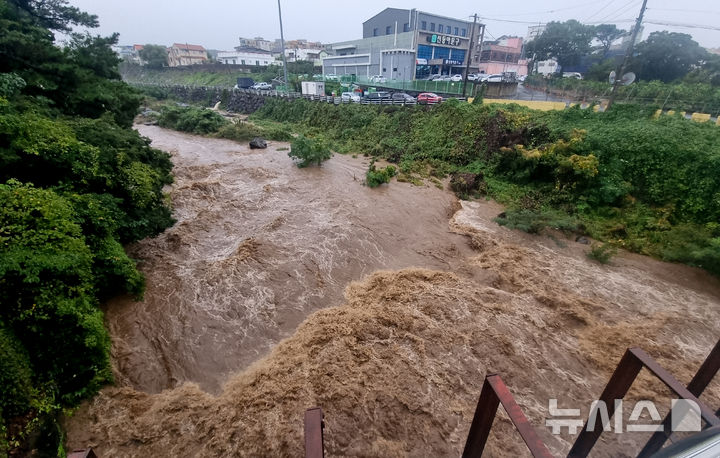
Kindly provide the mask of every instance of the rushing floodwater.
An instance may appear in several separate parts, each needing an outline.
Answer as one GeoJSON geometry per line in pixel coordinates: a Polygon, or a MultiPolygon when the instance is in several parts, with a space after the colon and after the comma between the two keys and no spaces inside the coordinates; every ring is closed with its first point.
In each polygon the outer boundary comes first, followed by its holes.
{"type": "MultiPolygon", "coordinates": [[[[320,168],[297,169],[277,143],[256,152],[234,142],[196,137],[143,125],[139,132],[153,139],[154,146],[173,153],[176,181],[170,190],[178,223],[158,237],[129,247],[147,278],[147,292],[142,303],[121,297],[106,305],[106,319],[111,333],[117,386],[105,389],[67,421],[69,447],[94,446],[101,456],[301,456],[303,409],[320,404],[326,412],[326,443],[328,456],[460,456],[486,372],[499,372],[553,453],[567,454],[573,437],[565,433],[556,437],[544,426],[549,398],[559,399],[559,407],[589,409],[627,346],[641,346],[686,384],[720,334],[720,290],[717,280],[699,270],[623,253],[606,267],[586,259],[587,247],[557,235],[559,242],[502,228],[491,220],[503,209],[491,202],[457,202],[448,191],[396,182],[373,190],[361,185],[368,161],[337,155],[320,168]]],[[[517,456],[525,452],[505,419],[498,419],[488,449],[493,456],[517,456]]],[[[619,456],[643,443],[644,436],[604,434],[597,456],[619,456]]],[[[670,399],[662,387],[642,377],[629,394],[630,399],[670,399]]],[[[710,406],[720,406],[720,388],[714,383],[703,396],[710,406]]]]}
{"type": "Polygon", "coordinates": [[[111,302],[105,309],[114,344],[113,348],[117,379],[140,390],[154,392],[188,381],[199,383],[205,389],[216,392],[229,373],[242,370],[294,330],[311,311],[340,303],[345,285],[377,270],[417,266],[448,269],[457,255],[470,252],[462,237],[449,233],[447,222],[453,196],[434,190],[408,187],[370,189],[362,185],[368,161],[337,155],[321,167],[298,169],[286,154],[273,144],[266,150],[251,150],[237,143],[186,135],[154,127],[140,126],[140,133],[153,138],[153,146],[173,152],[176,181],[171,191],[177,224],[155,239],[142,241],[131,248],[131,255],[141,261],[140,267],[147,277],[147,291],[141,303],[125,297],[111,302]]]}

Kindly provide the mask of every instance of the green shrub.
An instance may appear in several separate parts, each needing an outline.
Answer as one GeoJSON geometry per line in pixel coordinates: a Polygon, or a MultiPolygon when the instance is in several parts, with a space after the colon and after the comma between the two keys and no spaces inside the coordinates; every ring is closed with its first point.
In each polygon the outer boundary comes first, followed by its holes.
{"type": "Polygon", "coordinates": [[[541,232],[547,227],[565,232],[578,231],[578,221],[574,218],[564,213],[552,210],[541,210],[535,211],[527,209],[510,209],[493,220],[499,224],[512,229],[518,229],[530,233],[536,234],[541,232]]]}
{"type": "Polygon", "coordinates": [[[2,389],[0,393],[0,416],[6,420],[24,414],[31,409],[31,402],[34,396],[32,380],[32,370],[27,354],[22,346],[10,331],[0,326],[0,385],[2,389]]]}
{"type": "Polygon", "coordinates": [[[603,264],[609,263],[612,257],[617,253],[617,249],[613,246],[607,243],[594,243],[587,255],[589,258],[597,261],[603,264]]]}
{"type": "Polygon", "coordinates": [[[300,135],[291,144],[291,150],[288,154],[288,156],[299,161],[297,162],[297,166],[302,168],[313,164],[314,163],[320,166],[322,162],[331,158],[332,154],[326,143],[321,139],[313,139],[300,135]]]}
{"type": "Polygon", "coordinates": [[[215,135],[215,136],[241,142],[252,140],[253,138],[263,136],[263,130],[252,124],[241,122],[235,123],[237,124],[228,123],[219,128],[215,135]]]}
{"type": "Polygon", "coordinates": [[[370,165],[368,170],[366,174],[366,183],[369,187],[373,188],[385,183],[389,183],[392,177],[396,176],[396,169],[393,165],[389,165],[382,169],[377,170],[373,160],[373,162],[370,165]]]}
{"type": "Polygon", "coordinates": [[[217,132],[222,127],[228,123],[222,116],[212,110],[194,107],[166,107],[162,109],[158,122],[159,126],[177,130],[197,134],[208,134],[217,132]]]}

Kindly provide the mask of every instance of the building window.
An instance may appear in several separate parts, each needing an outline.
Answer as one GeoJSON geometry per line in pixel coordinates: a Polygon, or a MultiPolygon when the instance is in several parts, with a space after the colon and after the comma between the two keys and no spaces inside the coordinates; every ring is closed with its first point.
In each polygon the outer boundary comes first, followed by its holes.
{"type": "Polygon", "coordinates": [[[421,29],[423,30],[427,30],[427,22],[425,21],[421,21],[421,29]]]}
{"type": "Polygon", "coordinates": [[[440,47],[435,47],[434,52],[434,58],[437,59],[448,59],[450,56],[450,48],[440,47]]]}
{"type": "Polygon", "coordinates": [[[233,59],[233,63],[232,61],[233,65],[236,64],[236,59],[233,59]]]}
{"type": "Polygon", "coordinates": [[[255,63],[255,65],[259,65],[259,60],[256,60],[255,63]]]}
{"type": "Polygon", "coordinates": [[[403,27],[403,31],[405,32],[409,32],[410,28],[409,30],[409,25],[408,23],[404,23],[403,27]]]}
{"type": "Polygon", "coordinates": [[[432,57],[432,47],[427,45],[418,45],[417,56],[418,58],[430,60],[432,57]]]}
{"type": "Polygon", "coordinates": [[[245,65],[245,60],[241,60],[241,65],[245,65]]]}
{"type": "Polygon", "coordinates": [[[392,27],[390,26],[386,26],[386,35],[390,35],[392,32],[392,27]]]}
{"type": "Polygon", "coordinates": [[[442,24],[438,24],[438,32],[442,34],[444,29],[442,24]]]}
{"type": "Polygon", "coordinates": [[[378,28],[374,28],[373,31],[373,36],[378,36],[378,28]]]}
{"type": "Polygon", "coordinates": [[[466,30],[467,29],[463,28],[461,30],[461,36],[465,37],[466,35],[466,30]]]}
{"type": "Polygon", "coordinates": [[[454,29],[454,35],[457,35],[455,36],[459,35],[459,29],[460,28],[456,27],[454,29]]]}
{"type": "Polygon", "coordinates": [[[451,26],[446,26],[446,34],[451,34],[451,26]]]}
{"type": "Polygon", "coordinates": [[[435,31],[435,23],[432,23],[431,21],[430,26],[430,31],[433,32],[435,31]]]}
{"type": "Polygon", "coordinates": [[[464,62],[465,57],[466,53],[466,50],[460,49],[453,49],[451,52],[451,57],[449,57],[453,60],[456,60],[462,62],[464,62]]]}

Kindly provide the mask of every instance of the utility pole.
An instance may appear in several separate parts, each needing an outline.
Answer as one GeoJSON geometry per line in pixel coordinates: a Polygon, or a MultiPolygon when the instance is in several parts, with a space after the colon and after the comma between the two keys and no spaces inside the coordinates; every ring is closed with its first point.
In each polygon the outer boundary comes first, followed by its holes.
{"type": "Polygon", "coordinates": [[[286,90],[289,94],[289,83],[287,69],[287,62],[285,54],[285,46],[283,30],[281,9],[280,0],[278,0],[278,8],[280,28],[281,40],[282,56],[283,60],[284,78],[285,82],[286,90]]]}
{"type": "Polygon", "coordinates": [[[469,40],[467,55],[466,58],[466,64],[465,73],[463,81],[463,97],[466,97],[466,89],[467,85],[470,62],[472,58],[473,45],[474,37],[475,30],[478,17],[476,13],[473,16],[474,20],[471,32],[470,42],[469,40]]]}
{"type": "Polygon", "coordinates": [[[631,39],[622,62],[619,68],[616,72],[612,90],[610,96],[606,110],[609,110],[613,104],[616,97],[618,87],[621,81],[625,68],[627,65],[632,54],[634,46],[643,18],[647,3],[647,0],[643,0],[640,12],[633,29],[631,39]]]}

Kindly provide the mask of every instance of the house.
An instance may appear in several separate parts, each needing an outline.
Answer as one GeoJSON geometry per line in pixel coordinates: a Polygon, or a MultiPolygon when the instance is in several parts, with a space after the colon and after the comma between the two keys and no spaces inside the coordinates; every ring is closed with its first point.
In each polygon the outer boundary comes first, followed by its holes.
{"type": "Polygon", "coordinates": [[[480,73],[493,74],[498,74],[506,72],[512,72],[519,76],[527,75],[527,68],[528,64],[527,60],[523,59],[523,38],[512,36],[502,36],[496,40],[483,43],[478,66],[480,73]]]}
{"type": "Polygon", "coordinates": [[[168,65],[171,67],[192,65],[205,63],[208,60],[207,53],[204,47],[199,45],[174,43],[168,50],[168,65]]]}
{"type": "Polygon", "coordinates": [[[233,51],[224,51],[218,52],[217,60],[221,63],[235,65],[261,66],[276,65],[282,65],[282,60],[276,60],[272,53],[269,51],[258,48],[239,46],[233,51]]]}
{"type": "Polygon", "coordinates": [[[139,51],[144,47],[141,45],[114,45],[110,47],[118,56],[120,58],[126,61],[141,64],[141,60],[139,56],[139,51]]]}
{"type": "Polygon", "coordinates": [[[245,48],[254,48],[266,51],[273,51],[273,44],[270,40],[266,40],[262,37],[256,37],[251,39],[240,37],[239,40],[239,46],[245,48]]]}

